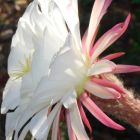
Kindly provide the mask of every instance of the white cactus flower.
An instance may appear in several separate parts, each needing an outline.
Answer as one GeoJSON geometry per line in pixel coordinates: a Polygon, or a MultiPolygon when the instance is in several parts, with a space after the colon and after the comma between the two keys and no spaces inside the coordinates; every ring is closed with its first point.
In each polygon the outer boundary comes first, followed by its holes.
{"type": "Polygon", "coordinates": [[[125,94],[123,88],[117,85],[108,79],[107,75],[111,73],[122,73],[140,71],[139,66],[117,65],[111,61],[112,59],[123,55],[123,53],[117,53],[109,55],[103,58],[99,58],[100,54],[121,36],[126,30],[130,20],[130,13],[123,23],[120,23],[113,27],[95,42],[95,38],[98,30],[98,26],[102,17],[106,13],[107,9],[111,3],[111,0],[95,0],[88,29],[81,41],[79,26],[79,22],[77,0],[34,0],[27,8],[24,14],[19,21],[17,30],[12,41],[11,50],[8,61],[8,72],[10,77],[4,90],[3,97],[3,101],[1,109],[1,113],[7,113],[6,122],[6,140],[12,140],[12,136],[16,140],[23,140],[29,131],[31,132],[33,139],[40,140],[47,140],[51,127],[52,129],[52,140],[57,140],[60,134],[59,131],[59,122],[63,120],[67,123],[69,139],[74,140],[87,140],[89,139],[84,127],[83,123],[92,131],[91,127],[84,111],[83,106],[87,108],[91,114],[95,116],[100,122],[109,127],[119,130],[124,130],[124,127],[116,123],[103,113],[100,109],[92,100],[95,96],[105,99],[116,99],[121,98],[121,94],[125,94]],[[12,110],[11,113],[7,111],[12,110]]]}

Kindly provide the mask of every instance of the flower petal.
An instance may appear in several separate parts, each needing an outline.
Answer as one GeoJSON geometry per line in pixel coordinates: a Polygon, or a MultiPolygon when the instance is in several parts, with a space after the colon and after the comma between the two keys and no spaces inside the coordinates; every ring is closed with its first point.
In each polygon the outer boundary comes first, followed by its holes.
{"type": "Polygon", "coordinates": [[[116,67],[114,71],[114,73],[125,73],[136,72],[140,72],[140,66],[128,65],[116,65],[116,67]]]}
{"type": "Polygon", "coordinates": [[[108,31],[97,41],[92,50],[92,61],[94,62],[99,55],[105,50],[114,42],[125,32],[127,28],[130,21],[131,15],[129,14],[126,19],[124,23],[120,23],[116,25],[111,29],[108,31]]]}
{"type": "Polygon", "coordinates": [[[5,133],[6,139],[7,140],[12,140],[13,135],[15,126],[16,123],[15,123],[17,115],[14,114],[16,113],[7,113],[6,118],[6,124],[5,129],[6,133],[5,131],[6,135],[5,133]],[[14,123],[13,124],[13,122],[14,122],[14,123]]]}
{"type": "Polygon", "coordinates": [[[21,21],[21,22],[18,23],[18,28],[15,35],[14,36],[12,40],[11,50],[8,60],[8,74],[11,76],[16,72],[21,70],[22,66],[21,68],[21,63],[24,63],[26,58],[28,58],[33,55],[32,54],[34,49],[32,39],[32,31],[29,26],[26,22],[21,21]]]}
{"type": "Polygon", "coordinates": [[[18,137],[18,134],[22,127],[27,123],[29,119],[31,119],[34,115],[45,107],[49,106],[50,105],[50,101],[47,101],[46,99],[46,103],[38,104],[37,101],[36,102],[37,104],[31,105],[34,103],[26,104],[28,103],[24,103],[24,104],[19,106],[18,108],[19,110],[24,107],[24,110],[21,112],[20,113],[18,118],[17,119],[17,124],[15,130],[15,139],[19,138],[18,137]]]}
{"type": "Polygon", "coordinates": [[[16,140],[25,140],[25,138],[27,134],[29,131],[30,125],[28,124],[26,124],[19,136],[18,139],[13,139],[16,140]]]}
{"type": "Polygon", "coordinates": [[[89,140],[88,136],[87,135],[83,124],[82,121],[78,107],[76,99],[75,101],[71,107],[69,109],[70,116],[72,128],[78,140],[89,140]]]}
{"type": "Polygon", "coordinates": [[[37,88],[36,89],[35,94],[34,92],[34,97],[35,101],[37,99],[39,99],[43,101],[43,99],[48,99],[46,100],[51,99],[55,100],[53,99],[57,96],[57,99],[60,95],[60,99],[64,94],[65,96],[65,94],[69,88],[68,87],[65,81],[60,82],[59,80],[55,80],[51,79],[46,76],[42,78],[37,88]],[[56,94],[57,92],[57,95],[56,94]]]}
{"type": "Polygon", "coordinates": [[[59,53],[57,55],[52,62],[50,66],[50,72],[48,77],[50,81],[56,81],[58,82],[62,81],[69,89],[75,86],[76,83],[80,81],[81,76],[85,71],[84,65],[82,60],[81,57],[78,56],[73,47],[73,41],[70,35],[70,37],[66,42],[63,49],[61,49],[59,53]],[[79,69],[81,69],[80,73],[79,74],[79,69]],[[68,61],[65,61],[66,60],[68,61]],[[67,84],[68,83],[70,84],[67,84]]]}
{"type": "Polygon", "coordinates": [[[92,135],[92,129],[87,117],[81,103],[79,102],[78,104],[80,113],[83,121],[89,130],[92,135]]]}
{"type": "Polygon", "coordinates": [[[7,113],[6,118],[6,124],[5,128],[6,134],[6,140],[12,140],[12,138],[13,134],[16,129],[17,123],[18,125],[18,120],[20,115],[24,110],[25,107],[21,107],[23,108],[18,108],[13,112],[7,113]]]}
{"type": "Polygon", "coordinates": [[[61,101],[66,109],[70,108],[74,103],[76,99],[77,95],[75,90],[70,90],[72,91],[68,92],[67,96],[66,94],[65,97],[61,100],[63,101],[61,101]]]}
{"type": "Polygon", "coordinates": [[[89,71],[88,72],[89,77],[90,76],[95,75],[99,75],[100,74],[112,72],[115,68],[116,66],[116,64],[111,61],[107,60],[103,60],[99,61],[94,64],[93,63],[89,71]]]}
{"type": "Polygon", "coordinates": [[[19,104],[20,100],[20,91],[21,83],[21,79],[13,80],[10,78],[7,83],[3,92],[3,101],[1,107],[1,113],[3,113],[3,114],[7,112],[7,111],[11,109],[12,110],[16,108],[19,104]]]}
{"type": "Polygon", "coordinates": [[[111,60],[122,56],[126,53],[123,52],[120,52],[116,53],[110,54],[102,58],[103,59],[111,60]]]}
{"type": "MultiPolygon", "coordinates": [[[[34,116],[31,121],[31,122],[28,123],[26,128],[26,125],[24,130],[23,128],[23,135],[21,130],[21,136],[18,138],[22,138],[20,139],[25,138],[23,137],[27,135],[26,134],[30,128],[31,134],[32,132],[33,137],[39,140],[42,139],[47,138],[48,133],[53,120],[56,115],[57,111],[60,109],[61,105],[62,104],[57,104],[53,109],[49,115],[47,119],[47,111],[48,109],[46,108],[41,111],[34,116]]],[[[16,128],[15,139],[13,140],[17,140],[17,137],[18,131],[16,128]]]]}
{"type": "MultiPolygon", "coordinates": [[[[50,25],[52,26],[51,29],[54,33],[53,32],[53,36],[55,32],[56,36],[57,34],[57,37],[61,39],[62,42],[63,40],[63,44],[65,40],[68,34],[68,33],[64,19],[62,14],[61,13],[61,12],[59,8],[55,3],[55,1],[50,8],[49,10],[51,9],[51,12],[49,11],[49,15],[48,20],[50,20],[50,25]],[[61,33],[61,37],[60,35],[61,33]]],[[[57,43],[56,41],[55,43],[57,43]]],[[[51,2],[52,4],[52,1],[51,2]]],[[[49,27],[48,28],[49,30],[49,27]]]]}
{"type": "Polygon", "coordinates": [[[60,113],[61,110],[58,111],[53,123],[52,130],[52,135],[51,140],[57,140],[58,136],[59,125],[59,121],[60,113]]]}
{"type": "Polygon", "coordinates": [[[98,84],[99,85],[111,88],[119,92],[120,93],[125,93],[125,89],[124,91],[123,87],[119,87],[121,86],[116,84],[112,81],[110,81],[105,79],[93,78],[92,80],[93,82],[98,84]]]}
{"type": "Polygon", "coordinates": [[[92,46],[94,42],[96,33],[97,33],[97,29],[99,25],[100,21],[105,13],[106,13],[107,9],[111,3],[113,1],[111,0],[95,0],[95,1],[92,11],[90,20],[88,29],[86,42],[85,44],[87,48],[88,53],[89,51],[92,46]]]}
{"type": "MultiPolygon", "coordinates": [[[[88,50],[86,49],[90,49],[89,52],[90,56],[92,52],[91,53],[91,49],[86,46],[86,43],[87,39],[86,41],[87,37],[88,29],[87,29],[82,38],[82,45],[83,53],[85,54],[89,53],[87,52],[88,50]]],[[[96,39],[97,34],[99,29],[99,26],[98,26],[95,32],[93,37],[92,38],[91,44],[93,44],[95,39],[96,39]]]]}
{"type": "Polygon", "coordinates": [[[66,119],[68,131],[69,140],[76,140],[76,137],[72,128],[71,123],[70,114],[69,110],[66,110],[66,119]]]}
{"type": "Polygon", "coordinates": [[[61,109],[62,105],[61,103],[57,103],[49,115],[47,119],[47,125],[45,124],[43,124],[42,129],[42,131],[44,134],[41,133],[41,130],[40,132],[38,131],[36,136],[40,138],[38,139],[43,138],[47,138],[48,136],[49,130],[53,121],[57,114],[61,109]]]}
{"type": "MultiPolygon", "coordinates": [[[[48,36],[47,37],[43,39],[45,40],[40,40],[40,43],[36,49],[33,55],[32,65],[32,69],[31,74],[32,72],[33,81],[35,86],[35,88],[43,76],[47,75],[49,71],[49,67],[51,63],[52,60],[56,54],[57,53],[59,52],[60,48],[62,48],[64,44],[64,42],[59,39],[54,32],[51,31],[51,29],[45,31],[44,36],[48,36]],[[37,70],[36,68],[37,66],[37,70]]],[[[39,41],[37,42],[39,43],[39,41]]]]}
{"type": "Polygon", "coordinates": [[[65,23],[61,13],[59,9],[53,1],[39,0],[35,0],[37,1],[33,1],[27,8],[23,16],[22,18],[21,16],[21,20],[28,22],[30,25],[30,29],[31,27],[34,32],[34,37],[36,37],[38,41],[38,39],[43,37],[44,39],[44,31],[46,27],[49,31],[51,27],[51,29],[55,34],[60,39],[64,40],[67,34],[67,31],[65,23]],[[61,36],[58,35],[61,33],[61,36]],[[36,20],[37,19],[39,20],[36,20]]]}
{"type": "Polygon", "coordinates": [[[86,95],[88,94],[82,94],[81,98],[80,99],[83,104],[89,111],[93,116],[97,118],[100,122],[109,127],[115,129],[119,130],[123,130],[126,129],[122,126],[116,123],[112,120],[103,112],[102,113],[102,109],[101,111],[100,108],[86,95]]]}
{"type": "Polygon", "coordinates": [[[29,121],[30,127],[31,128],[29,128],[31,133],[34,138],[37,138],[36,134],[37,136],[37,133],[42,133],[42,131],[41,130],[43,129],[41,129],[42,125],[46,123],[46,125],[47,128],[47,123],[45,122],[47,122],[48,107],[46,107],[46,108],[37,113],[32,119],[30,123],[29,121]]]}
{"type": "Polygon", "coordinates": [[[22,82],[20,91],[21,93],[20,94],[21,100],[25,100],[23,99],[27,100],[25,99],[30,98],[32,97],[34,92],[33,93],[34,89],[33,80],[31,73],[28,73],[22,77],[22,82]]]}
{"type": "Polygon", "coordinates": [[[60,11],[61,11],[68,26],[68,27],[72,34],[74,38],[76,45],[76,46],[78,50],[82,48],[80,48],[81,46],[81,40],[79,26],[79,20],[77,6],[77,0],[54,0],[60,9],[60,11]]]}
{"type": "MultiPolygon", "coordinates": [[[[19,118],[18,120],[18,124],[16,128],[16,135],[17,135],[19,131],[29,119],[30,119],[37,113],[44,108],[48,107],[50,104],[53,105],[57,103],[58,101],[62,99],[67,92],[68,91],[60,86],[57,90],[57,88],[55,88],[56,83],[54,86],[51,80],[50,82],[51,82],[50,84],[48,80],[45,84],[46,86],[47,84],[46,91],[46,92],[38,90],[37,89],[37,93],[34,93],[34,95],[29,101],[25,103],[27,106],[25,110],[24,109],[23,113],[21,113],[19,118]],[[30,102],[33,101],[35,102],[30,102]]],[[[24,107],[24,104],[23,105],[24,107]]]]}
{"type": "Polygon", "coordinates": [[[120,98],[121,97],[120,93],[110,88],[105,87],[101,86],[96,83],[92,81],[88,81],[85,85],[84,89],[85,87],[85,91],[86,90],[90,93],[98,97],[105,99],[113,99],[120,98]]]}

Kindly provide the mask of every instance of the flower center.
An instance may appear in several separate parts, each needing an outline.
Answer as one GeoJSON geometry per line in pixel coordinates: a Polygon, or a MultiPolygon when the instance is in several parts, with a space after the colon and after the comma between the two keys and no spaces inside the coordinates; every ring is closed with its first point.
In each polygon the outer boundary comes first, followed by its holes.
{"type": "Polygon", "coordinates": [[[31,56],[27,57],[25,57],[25,61],[23,62],[24,61],[19,61],[19,67],[18,65],[17,69],[15,69],[13,73],[9,74],[14,78],[12,79],[17,79],[22,77],[26,74],[31,71],[31,56]]]}
{"type": "Polygon", "coordinates": [[[89,78],[85,76],[81,81],[77,87],[76,88],[77,96],[79,97],[84,91],[84,87],[85,83],[89,80],[89,78]]]}
{"type": "Polygon", "coordinates": [[[87,73],[89,69],[91,66],[90,58],[88,57],[87,57],[84,65],[85,67],[85,73],[82,77],[81,80],[76,88],[77,96],[79,97],[84,91],[84,89],[85,83],[91,78],[87,76],[87,73]]]}

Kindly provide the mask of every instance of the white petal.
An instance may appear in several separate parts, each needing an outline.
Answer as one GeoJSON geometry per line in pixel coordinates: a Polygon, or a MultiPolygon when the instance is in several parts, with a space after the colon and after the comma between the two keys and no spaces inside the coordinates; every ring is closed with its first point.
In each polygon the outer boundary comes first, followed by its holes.
{"type": "Polygon", "coordinates": [[[28,22],[30,25],[35,34],[36,37],[39,38],[42,36],[44,38],[43,34],[45,29],[45,28],[50,29],[51,27],[51,31],[53,28],[53,33],[58,35],[56,36],[61,39],[64,40],[67,34],[67,31],[65,23],[61,13],[59,9],[53,1],[39,0],[35,0],[37,1],[33,1],[27,8],[21,20],[28,22]],[[61,35],[61,36],[59,35],[60,33],[61,35]],[[36,20],[37,19],[39,20],[36,20]]]}
{"type": "Polygon", "coordinates": [[[39,123],[36,127],[33,128],[38,131],[36,132],[34,137],[38,140],[43,140],[47,139],[49,131],[53,121],[56,116],[58,111],[61,110],[61,104],[59,103],[57,104],[56,105],[51,112],[48,117],[48,119],[46,116],[46,120],[42,123],[42,119],[41,122],[41,127],[39,123]]]}
{"type": "Polygon", "coordinates": [[[36,2],[39,6],[40,8],[40,12],[41,12],[46,15],[48,14],[49,6],[49,4],[52,2],[48,0],[36,0],[36,2]]]}
{"type": "Polygon", "coordinates": [[[16,129],[15,134],[15,139],[19,138],[18,137],[18,134],[22,127],[26,124],[29,119],[30,119],[38,112],[42,109],[50,104],[50,100],[49,103],[46,99],[46,102],[41,104],[42,105],[37,104],[37,106],[34,102],[34,105],[32,105],[33,103],[32,101],[32,104],[30,103],[29,105],[27,104],[20,105],[20,108],[17,109],[19,109],[23,107],[24,106],[25,106],[27,107],[23,110],[25,111],[20,112],[19,119],[18,117],[17,125],[15,131],[16,129]]]}
{"type": "Polygon", "coordinates": [[[47,121],[48,108],[46,108],[42,110],[33,117],[30,123],[30,129],[31,133],[33,136],[34,137],[35,137],[41,127],[43,123],[47,121]]]}
{"type": "Polygon", "coordinates": [[[73,107],[72,105],[70,109],[69,107],[70,115],[70,116],[72,128],[78,140],[89,140],[88,136],[87,135],[82,121],[78,107],[76,99],[74,104],[73,102],[73,107]]]}
{"type": "Polygon", "coordinates": [[[6,126],[5,126],[5,132],[6,133],[5,136],[6,136],[6,140],[12,140],[13,134],[14,133],[14,128],[15,126],[14,126],[15,124],[13,124],[13,121],[15,123],[15,121],[13,119],[17,120],[15,119],[17,116],[14,116],[14,113],[7,113],[7,115],[6,115],[6,126]],[[14,116],[14,117],[13,116],[14,116]],[[11,122],[12,122],[12,123],[11,122]]]}
{"type": "Polygon", "coordinates": [[[47,36],[42,40],[41,41],[43,42],[37,42],[39,43],[38,46],[35,51],[33,56],[32,65],[32,71],[31,71],[33,76],[31,77],[33,77],[34,85],[36,86],[40,80],[43,76],[48,74],[49,67],[52,60],[54,56],[60,49],[61,47],[62,49],[63,45],[64,42],[59,39],[54,32],[51,31],[51,29],[46,29],[44,36],[47,36]]]}
{"type": "Polygon", "coordinates": [[[28,96],[30,98],[32,96],[34,88],[33,81],[31,73],[27,73],[27,74],[23,76],[22,80],[21,91],[20,89],[21,93],[21,98],[22,100],[27,98],[28,96]]]}
{"type": "Polygon", "coordinates": [[[55,33],[57,34],[57,38],[58,37],[64,42],[65,39],[68,33],[65,22],[60,10],[57,6],[52,0],[49,8],[48,20],[49,18],[51,25],[54,32],[55,33]]]}
{"type": "Polygon", "coordinates": [[[11,47],[18,47],[24,51],[33,49],[34,48],[32,40],[33,31],[30,25],[27,21],[23,20],[20,19],[18,23],[18,25],[15,35],[13,37],[11,47]],[[25,49],[27,50],[24,50],[25,49]]]}
{"type": "Polygon", "coordinates": [[[60,94],[58,93],[62,93],[62,92],[67,90],[68,89],[67,84],[65,81],[61,81],[61,82],[57,80],[52,80],[49,78],[47,77],[49,76],[44,76],[46,77],[43,77],[41,81],[38,86],[38,87],[35,92],[35,97],[33,97],[37,99],[37,96],[40,97],[44,95],[45,97],[46,95],[48,99],[50,95],[52,98],[56,95],[56,96],[60,94]]]}
{"type": "MultiPolygon", "coordinates": [[[[45,24],[48,26],[46,26],[49,30],[51,26],[51,30],[53,30],[53,32],[56,36],[57,35],[58,38],[62,40],[66,40],[65,39],[67,35],[67,29],[65,23],[65,22],[62,15],[60,10],[57,6],[53,1],[39,0],[38,0],[39,2],[39,3],[41,10],[41,14],[42,12],[44,16],[45,14],[45,24]],[[60,35],[61,33],[61,37],[60,35]]],[[[38,21],[37,22],[38,24],[38,21]]]]}
{"type": "Polygon", "coordinates": [[[19,108],[21,109],[16,109],[15,111],[11,113],[7,113],[6,118],[6,124],[5,128],[6,134],[6,140],[12,140],[13,133],[16,128],[16,124],[17,125],[20,114],[23,112],[24,108],[19,108]]]}
{"type": "MultiPolygon", "coordinates": [[[[47,28],[47,30],[49,30],[58,37],[56,38],[64,42],[65,39],[67,35],[67,30],[64,20],[60,11],[56,4],[52,1],[51,2],[47,2],[49,3],[48,6],[49,7],[45,7],[48,11],[47,10],[47,15],[43,18],[45,18],[44,22],[45,28],[43,29],[47,28]],[[61,37],[60,35],[61,33],[61,37]]],[[[38,20],[37,23],[38,25],[38,20]]],[[[41,27],[40,25],[39,28],[41,27]]]]}
{"type": "Polygon", "coordinates": [[[79,26],[79,20],[77,6],[77,0],[70,0],[72,1],[66,0],[54,0],[60,9],[68,26],[68,27],[70,30],[76,42],[76,45],[78,50],[82,48],[80,48],[81,46],[81,40],[79,26]]]}
{"type": "Polygon", "coordinates": [[[94,75],[99,75],[100,74],[112,72],[115,68],[116,65],[114,65],[116,64],[111,61],[107,60],[103,60],[99,61],[94,64],[93,63],[88,73],[89,76],[94,75]]]}
{"type": "Polygon", "coordinates": [[[18,118],[18,123],[16,127],[16,131],[15,135],[17,138],[17,135],[20,130],[28,120],[32,117],[38,112],[44,108],[45,108],[51,104],[52,105],[54,104],[61,99],[64,94],[62,91],[59,94],[56,90],[55,93],[53,89],[51,91],[46,94],[46,91],[43,95],[37,96],[34,97],[29,100],[29,103],[28,103],[21,105],[21,107],[26,105],[26,109],[21,113],[19,119],[18,118]],[[32,102],[33,101],[35,102],[32,102]]]}
{"type": "Polygon", "coordinates": [[[25,138],[27,134],[29,131],[30,126],[31,125],[27,124],[26,125],[21,132],[18,138],[19,139],[14,139],[17,140],[25,140],[25,138]]]}
{"type": "Polygon", "coordinates": [[[21,79],[19,79],[15,80],[9,79],[4,90],[3,95],[3,100],[1,108],[1,113],[6,113],[9,109],[13,110],[14,109],[19,105],[20,97],[20,91],[21,83],[21,79]]]}
{"type": "Polygon", "coordinates": [[[71,1],[67,0],[63,0],[59,1],[60,0],[54,0],[60,9],[60,10],[62,13],[65,19],[68,26],[72,33],[73,34],[75,34],[76,28],[76,27],[79,23],[78,11],[76,6],[77,0],[73,0],[71,1]]]}
{"type": "Polygon", "coordinates": [[[43,33],[43,31],[46,25],[46,19],[44,14],[42,13],[41,12],[39,8],[39,2],[38,4],[37,0],[34,1],[30,4],[29,5],[26,10],[24,14],[20,19],[22,21],[26,21],[30,26],[30,27],[32,30],[36,35],[36,36],[40,37],[43,33]],[[36,20],[37,19],[39,20],[36,20]]]}
{"type": "Polygon", "coordinates": [[[18,28],[15,35],[14,36],[12,40],[11,50],[8,60],[8,71],[9,75],[13,75],[13,73],[17,73],[16,72],[21,70],[22,68],[21,63],[24,63],[27,58],[31,57],[34,49],[33,46],[32,37],[32,33],[30,32],[32,32],[29,26],[26,22],[19,22],[18,28]]]}
{"type": "Polygon", "coordinates": [[[62,101],[64,106],[66,109],[71,108],[71,107],[75,102],[75,98],[76,100],[77,95],[75,90],[70,90],[72,91],[68,92],[68,94],[64,97],[62,101]]]}
{"type": "Polygon", "coordinates": [[[82,77],[85,72],[84,63],[83,65],[82,59],[78,56],[73,47],[73,43],[71,39],[69,42],[66,42],[64,50],[65,50],[66,47],[69,48],[67,51],[63,52],[63,48],[60,52],[56,57],[50,67],[50,70],[49,79],[55,81],[68,81],[66,82],[68,86],[69,88],[70,86],[70,88],[74,86],[81,80],[81,75],[82,77]],[[79,71],[80,68],[80,73],[79,71]],[[64,53],[61,53],[62,52],[64,53]]]}

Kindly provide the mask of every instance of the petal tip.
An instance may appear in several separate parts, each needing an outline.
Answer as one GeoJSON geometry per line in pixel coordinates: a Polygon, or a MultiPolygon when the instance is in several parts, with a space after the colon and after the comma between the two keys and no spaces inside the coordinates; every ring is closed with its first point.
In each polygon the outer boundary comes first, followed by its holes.
{"type": "Polygon", "coordinates": [[[1,114],[6,114],[7,110],[6,107],[1,107],[1,114]]]}
{"type": "Polygon", "coordinates": [[[128,24],[129,24],[131,19],[132,15],[133,14],[129,13],[126,19],[125,23],[128,24]]]}
{"type": "Polygon", "coordinates": [[[120,126],[117,130],[123,131],[127,129],[126,128],[120,125],[120,126]]]}

